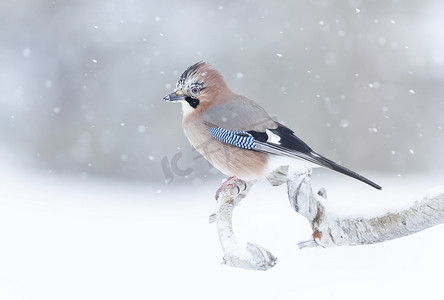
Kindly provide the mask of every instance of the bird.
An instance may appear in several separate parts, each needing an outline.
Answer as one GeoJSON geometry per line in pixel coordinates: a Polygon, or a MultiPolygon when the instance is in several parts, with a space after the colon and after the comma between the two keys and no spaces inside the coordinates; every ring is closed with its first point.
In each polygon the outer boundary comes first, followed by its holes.
{"type": "Polygon", "coordinates": [[[361,175],[343,166],[338,164],[316,152],[284,125],[274,120],[260,105],[246,97],[233,92],[227,84],[223,75],[209,63],[200,61],[187,68],[180,77],[173,92],[165,96],[163,100],[169,102],[178,102],[182,104],[182,124],[184,132],[192,146],[210,162],[217,169],[231,178],[248,181],[266,178],[281,166],[292,165],[305,168],[322,167],[333,170],[361,181],[379,190],[381,186],[361,175]]]}

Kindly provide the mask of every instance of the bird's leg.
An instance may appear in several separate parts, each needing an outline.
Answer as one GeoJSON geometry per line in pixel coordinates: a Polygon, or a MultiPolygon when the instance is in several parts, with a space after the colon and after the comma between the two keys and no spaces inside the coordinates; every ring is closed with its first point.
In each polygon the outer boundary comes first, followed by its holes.
{"type": "MultiPolygon", "coordinates": [[[[227,185],[233,184],[233,183],[236,179],[240,182],[241,181],[245,184],[246,184],[245,182],[241,180],[236,178],[235,176],[232,176],[227,179],[227,180],[223,182],[216,192],[215,197],[216,200],[218,200],[220,192],[227,188],[229,186],[227,185]]],[[[236,186],[235,183],[234,186],[236,186]]]]}
{"type": "Polygon", "coordinates": [[[247,194],[254,182],[243,181],[235,177],[231,177],[227,181],[223,183],[216,196],[218,208],[212,221],[216,221],[217,229],[221,245],[224,253],[223,264],[235,267],[256,270],[266,270],[272,267],[276,264],[277,260],[270,252],[263,248],[254,244],[248,243],[243,247],[238,244],[233,231],[232,222],[233,209],[247,194]]]}

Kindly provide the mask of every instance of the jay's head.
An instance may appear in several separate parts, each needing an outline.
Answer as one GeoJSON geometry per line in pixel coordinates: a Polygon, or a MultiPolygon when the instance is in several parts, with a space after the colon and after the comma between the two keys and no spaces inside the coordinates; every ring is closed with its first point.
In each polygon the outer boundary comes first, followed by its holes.
{"type": "Polygon", "coordinates": [[[213,69],[211,65],[205,62],[201,61],[187,68],[183,73],[176,84],[176,87],[173,93],[166,95],[163,100],[171,102],[182,102],[184,111],[190,111],[199,110],[205,107],[207,107],[219,101],[221,101],[233,93],[227,85],[221,73],[217,70],[213,69]]]}

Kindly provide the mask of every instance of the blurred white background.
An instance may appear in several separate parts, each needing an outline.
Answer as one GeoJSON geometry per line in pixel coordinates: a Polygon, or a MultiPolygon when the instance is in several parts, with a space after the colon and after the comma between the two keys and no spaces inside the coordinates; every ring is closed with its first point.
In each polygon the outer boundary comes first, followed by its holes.
{"type": "Polygon", "coordinates": [[[176,81],[185,68],[199,60],[208,61],[224,73],[229,84],[234,90],[257,101],[319,152],[354,169],[401,173],[442,169],[444,162],[443,116],[444,44],[444,3],[440,1],[342,1],[326,0],[269,2],[265,1],[73,1],[36,1],[3,1],[0,5],[0,36],[2,43],[0,51],[0,141],[2,148],[24,168],[82,177],[101,176],[160,182],[173,179],[164,174],[161,163],[163,157],[170,162],[175,154],[181,151],[180,168],[194,170],[185,178],[176,173],[173,180],[201,183],[207,175],[215,174],[203,160],[197,160],[182,132],[180,106],[162,102],[162,97],[173,89],[176,81]]]}
{"type": "Polygon", "coordinates": [[[213,194],[223,176],[192,150],[182,132],[180,106],[162,102],[162,96],[171,92],[184,68],[203,59],[222,71],[233,90],[258,102],[318,152],[364,174],[385,188],[379,195],[361,183],[321,171],[313,181],[333,192],[335,200],[356,198],[356,209],[370,204],[391,207],[389,202],[443,183],[444,155],[444,1],[409,1],[317,0],[305,1],[144,1],[80,0],[76,1],[22,0],[3,0],[0,4],[0,169],[0,296],[4,299],[127,299],[236,298],[229,288],[218,292],[218,283],[226,282],[239,296],[261,299],[291,299],[316,293],[333,298],[353,298],[364,290],[374,292],[359,296],[363,299],[379,297],[379,291],[395,296],[434,296],[434,268],[444,267],[437,257],[444,249],[434,238],[443,234],[438,228],[398,241],[367,247],[298,251],[296,243],[310,235],[307,224],[288,207],[285,191],[259,185],[237,220],[242,238],[263,244],[283,260],[269,273],[253,273],[218,266],[221,256],[214,226],[207,226],[207,218],[214,206],[213,194]],[[405,285],[404,293],[392,287],[405,285]]]}

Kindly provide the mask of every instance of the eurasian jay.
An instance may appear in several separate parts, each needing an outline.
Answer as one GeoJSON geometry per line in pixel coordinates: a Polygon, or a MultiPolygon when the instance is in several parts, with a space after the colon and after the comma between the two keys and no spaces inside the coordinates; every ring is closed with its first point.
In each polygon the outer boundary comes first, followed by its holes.
{"type": "Polygon", "coordinates": [[[382,189],[379,185],[364,177],[322,156],[311,149],[308,145],[295,135],[293,131],[280,123],[273,120],[265,110],[255,102],[243,96],[234,93],[228,86],[222,74],[206,62],[198,62],[185,70],[177,82],[174,92],[164,97],[165,101],[182,102],[183,118],[182,124],[185,134],[192,145],[211,163],[224,174],[244,180],[255,180],[261,178],[265,178],[281,166],[294,164],[304,167],[323,167],[331,169],[359,180],[377,189],[382,189]]]}

